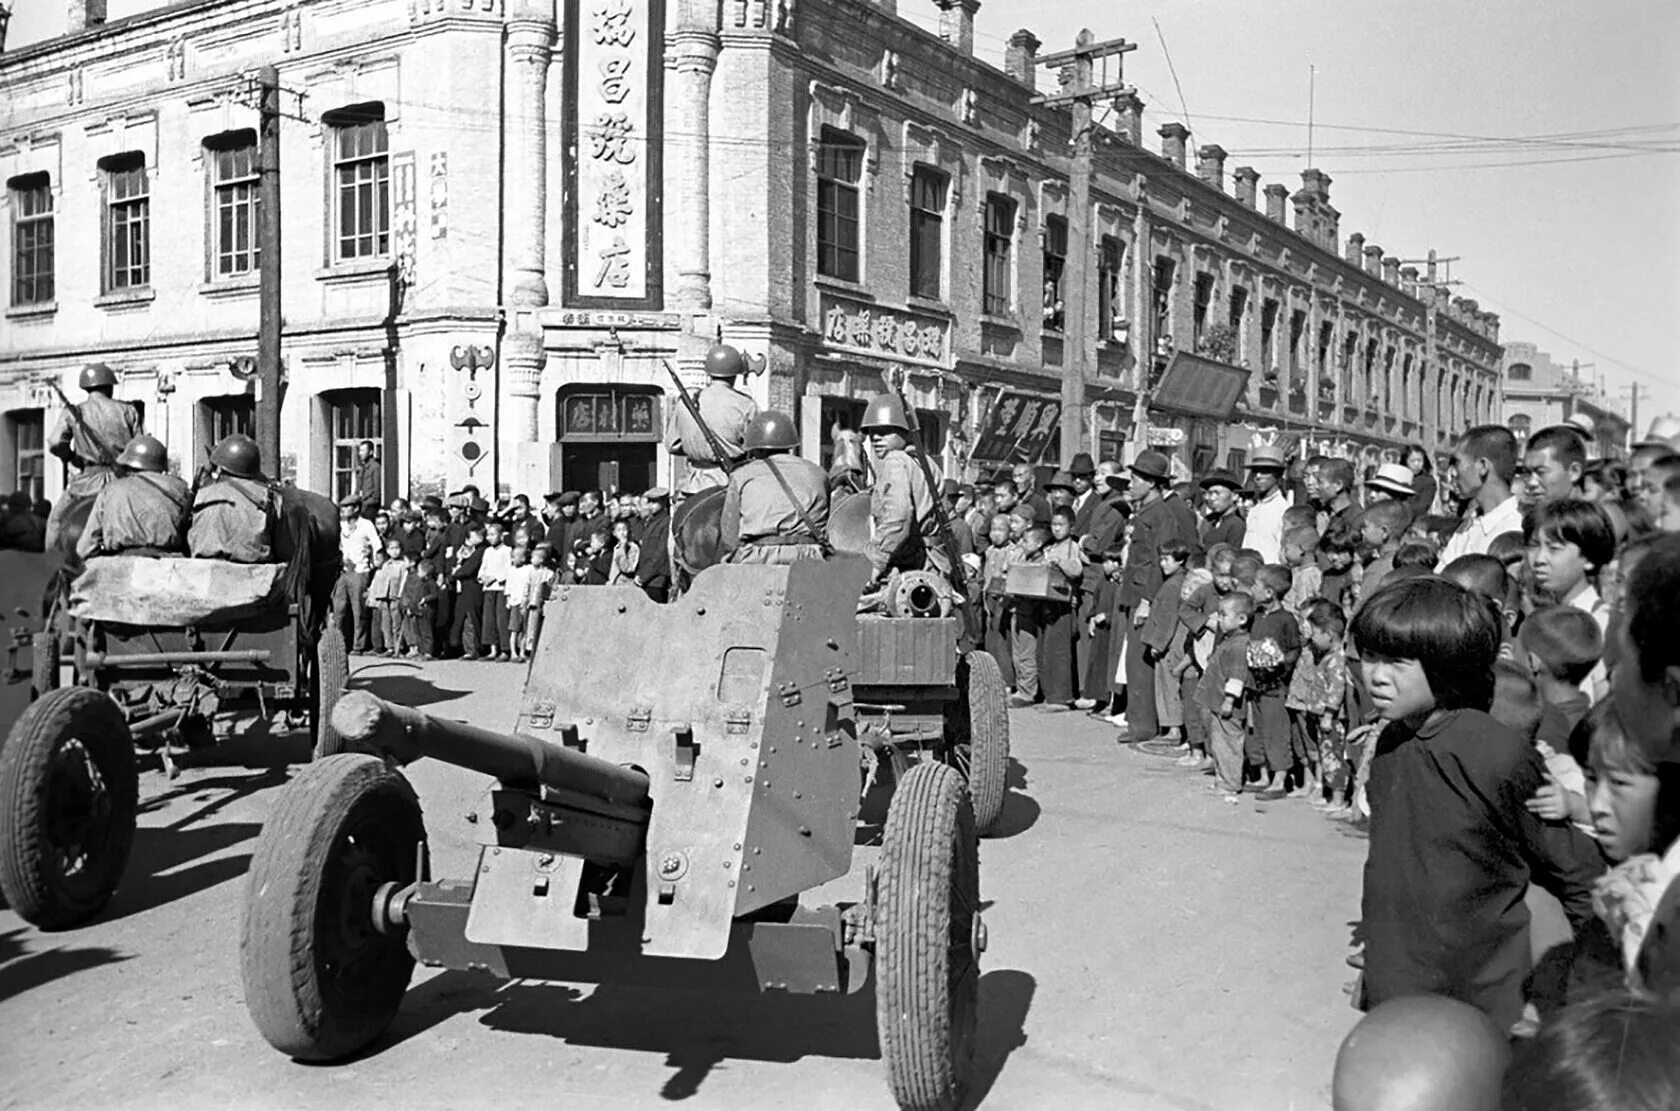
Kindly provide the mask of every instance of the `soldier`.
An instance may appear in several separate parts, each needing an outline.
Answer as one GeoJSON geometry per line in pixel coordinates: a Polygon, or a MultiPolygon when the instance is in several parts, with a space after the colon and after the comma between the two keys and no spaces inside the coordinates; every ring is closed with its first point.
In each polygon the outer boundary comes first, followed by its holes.
{"type": "Polygon", "coordinates": [[[789,453],[800,442],[792,419],[781,412],[768,411],[753,415],[745,430],[743,445],[750,459],[730,473],[720,524],[720,549],[728,563],[788,564],[801,559],[820,559],[826,555],[829,503],[827,474],[819,465],[789,453]]]}
{"type": "Polygon", "coordinates": [[[193,497],[187,485],[181,478],[168,472],[167,449],[159,440],[143,433],[131,439],[116,462],[125,474],[99,491],[77,546],[77,555],[84,559],[105,554],[140,551],[156,554],[181,552],[184,548],[182,529],[193,497]]]}
{"type": "Polygon", "coordinates": [[[55,548],[61,543],[61,535],[71,515],[91,501],[102,488],[117,477],[116,456],[143,428],[136,406],[112,399],[117,376],[106,364],[87,365],[80,374],[79,385],[89,396],[68,411],[48,451],[81,471],[70,481],[49,517],[46,533],[46,546],[55,548]]]}
{"type": "Polygon", "coordinates": [[[915,570],[931,568],[949,576],[951,569],[943,551],[928,541],[936,535],[935,494],[921,468],[907,450],[911,425],[898,397],[884,393],[869,400],[859,426],[869,440],[875,456],[875,484],[871,490],[871,537],[865,553],[874,571],[875,585],[885,580],[892,570],[915,570]]]}
{"type": "Polygon", "coordinates": [[[194,499],[187,546],[190,555],[197,558],[218,558],[241,563],[260,563],[272,561],[272,525],[277,513],[267,479],[262,475],[260,449],[250,437],[235,432],[216,444],[210,455],[210,480],[199,488],[194,499]]]}
{"type": "MultiPolygon", "coordinates": [[[[759,412],[758,407],[750,397],[734,388],[734,380],[747,369],[741,352],[732,346],[720,344],[712,347],[706,356],[705,372],[713,381],[694,397],[701,417],[729,453],[731,461],[741,458],[747,422],[759,412]]],[[[677,491],[677,501],[710,488],[726,485],[728,477],[709,440],[683,404],[671,407],[666,436],[669,450],[687,460],[688,472],[677,491]]]]}

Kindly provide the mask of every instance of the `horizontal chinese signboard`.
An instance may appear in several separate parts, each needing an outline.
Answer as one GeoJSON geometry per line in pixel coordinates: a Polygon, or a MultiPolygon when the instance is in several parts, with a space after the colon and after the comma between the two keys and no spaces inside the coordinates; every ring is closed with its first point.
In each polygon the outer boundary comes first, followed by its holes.
{"type": "Polygon", "coordinates": [[[991,405],[976,441],[973,459],[1002,466],[1022,463],[1036,464],[1043,455],[1059,425],[1061,405],[1058,400],[1014,392],[1002,392],[991,405]]]}
{"type": "Polygon", "coordinates": [[[944,318],[924,315],[825,295],[821,300],[821,325],[824,343],[829,347],[904,362],[946,367],[949,347],[950,321],[944,318]]]}
{"type": "Polygon", "coordinates": [[[566,258],[564,300],[568,307],[632,309],[661,308],[661,177],[663,38],[663,0],[574,0],[565,5],[566,258]]]}

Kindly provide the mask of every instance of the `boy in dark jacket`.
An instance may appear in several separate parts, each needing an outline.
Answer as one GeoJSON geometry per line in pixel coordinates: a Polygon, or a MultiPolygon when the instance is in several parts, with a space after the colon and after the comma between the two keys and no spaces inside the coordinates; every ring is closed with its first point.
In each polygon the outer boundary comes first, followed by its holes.
{"type": "Polygon", "coordinates": [[[1184,737],[1184,712],[1178,665],[1182,659],[1182,638],[1178,620],[1190,546],[1181,539],[1171,538],[1159,544],[1158,559],[1162,577],[1141,630],[1146,661],[1153,666],[1156,713],[1161,732],[1157,740],[1181,744],[1184,737]]]}
{"type": "Polygon", "coordinates": [[[449,647],[453,650],[460,650],[463,659],[474,660],[479,659],[479,617],[483,602],[483,589],[479,582],[485,536],[483,526],[474,525],[468,532],[457,555],[456,565],[451,577],[454,618],[450,631],[449,647]]]}
{"type": "Polygon", "coordinates": [[[434,628],[439,592],[435,567],[430,561],[420,561],[417,572],[405,578],[401,605],[408,631],[408,640],[414,646],[409,655],[429,659],[434,658],[434,628]]]}
{"type": "Polygon", "coordinates": [[[1247,659],[1250,642],[1249,630],[1254,608],[1252,597],[1243,593],[1233,592],[1218,599],[1214,622],[1216,641],[1195,693],[1195,704],[1207,728],[1209,752],[1214,762],[1215,780],[1211,788],[1233,798],[1243,790],[1244,738],[1244,695],[1249,679],[1247,659]]]}

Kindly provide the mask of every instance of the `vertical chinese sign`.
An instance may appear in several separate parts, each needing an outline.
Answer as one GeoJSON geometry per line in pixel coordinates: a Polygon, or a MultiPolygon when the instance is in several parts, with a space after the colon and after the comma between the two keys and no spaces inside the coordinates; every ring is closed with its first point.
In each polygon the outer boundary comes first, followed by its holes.
{"type": "Polygon", "coordinates": [[[663,0],[570,0],[565,4],[566,160],[564,304],[569,307],[662,309],[661,272],[663,0]]]}

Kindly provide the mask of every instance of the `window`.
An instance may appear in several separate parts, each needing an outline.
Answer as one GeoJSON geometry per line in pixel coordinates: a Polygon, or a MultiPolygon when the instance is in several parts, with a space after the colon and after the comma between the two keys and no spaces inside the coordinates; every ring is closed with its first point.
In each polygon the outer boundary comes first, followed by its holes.
{"type": "Polygon", "coordinates": [[[229,395],[206,398],[202,403],[206,421],[206,443],[213,445],[230,435],[239,434],[254,436],[255,398],[249,395],[229,395]]]}
{"type": "Polygon", "coordinates": [[[1532,381],[1532,367],[1525,363],[1514,363],[1507,368],[1507,377],[1513,381],[1532,381]]]}
{"type": "Polygon", "coordinates": [[[381,257],[390,253],[390,185],[388,141],[383,105],[375,103],[352,107],[329,114],[325,120],[332,132],[334,226],[337,230],[333,258],[338,261],[381,257]]]}
{"type": "Polygon", "coordinates": [[[1043,297],[1044,329],[1059,332],[1065,327],[1065,310],[1063,287],[1068,251],[1068,226],[1065,218],[1053,214],[1045,219],[1043,260],[1044,282],[1043,297]]]}
{"type": "Polygon", "coordinates": [[[1155,262],[1152,285],[1152,299],[1154,314],[1154,334],[1158,344],[1163,340],[1171,340],[1170,324],[1171,292],[1175,280],[1176,264],[1170,257],[1158,256],[1155,262]]]}
{"type": "Polygon", "coordinates": [[[11,302],[14,306],[42,305],[54,300],[54,228],[53,201],[49,177],[44,172],[14,178],[9,182],[13,224],[13,276],[11,302]]]}
{"type": "Polygon", "coordinates": [[[1376,399],[1375,390],[1375,367],[1379,345],[1377,339],[1373,338],[1367,342],[1364,356],[1363,379],[1363,395],[1367,407],[1374,407],[1376,399]]]}
{"type": "Polygon", "coordinates": [[[1296,310],[1291,313],[1289,344],[1289,365],[1292,390],[1301,380],[1301,356],[1307,322],[1307,313],[1302,310],[1296,310]]]}
{"type": "Polygon", "coordinates": [[[1263,374],[1272,375],[1277,365],[1276,338],[1277,321],[1280,308],[1279,302],[1273,299],[1266,299],[1262,301],[1261,322],[1261,357],[1263,374]]]}
{"type": "Polygon", "coordinates": [[[1396,349],[1392,346],[1387,346],[1384,352],[1384,362],[1381,385],[1381,407],[1384,413],[1392,415],[1394,413],[1393,402],[1394,369],[1397,353],[1396,349]]]}
{"type": "Polygon", "coordinates": [[[1335,388],[1329,374],[1329,355],[1333,340],[1334,327],[1331,322],[1323,321],[1320,326],[1316,347],[1314,363],[1317,377],[1319,395],[1324,399],[1335,388]]]}
{"type": "Polygon", "coordinates": [[[371,440],[375,445],[377,458],[379,446],[383,444],[382,425],[382,398],[379,389],[364,388],[336,391],[322,396],[327,401],[332,454],[332,497],[336,502],[354,492],[358,455],[358,445],[364,440],[371,440]]]}
{"type": "Polygon", "coordinates": [[[26,493],[36,500],[44,497],[45,467],[45,415],[42,409],[22,409],[8,413],[6,419],[12,442],[15,489],[26,493]]]}
{"type": "Polygon", "coordinates": [[[132,153],[110,157],[101,162],[104,179],[106,211],[106,249],[104,288],[106,292],[149,286],[149,184],[143,154],[132,153]]]}
{"type": "Polygon", "coordinates": [[[212,276],[218,278],[251,273],[258,267],[259,169],[255,132],[246,129],[206,141],[206,152],[211,171],[212,276]]]}
{"type": "Polygon", "coordinates": [[[1353,404],[1354,363],[1358,342],[1357,332],[1350,330],[1345,335],[1341,360],[1341,382],[1344,404],[1353,404]]]}
{"type": "Polygon", "coordinates": [[[1532,428],[1532,419],[1529,415],[1520,413],[1512,416],[1509,422],[1509,430],[1520,440],[1526,440],[1532,428]]]}
{"type": "Polygon", "coordinates": [[[994,315],[1008,315],[1013,305],[1013,272],[1012,249],[1017,204],[1009,197],[991,192],[986,197],[984,230],[983,312],[994,315]]]}
{"type": "Polygon", "coordinates": [[[860,198],[858,184],[860,180],[865,148],[864,144],[849,134],[824,127],[819,145],[817,173],[817,245],[819,274],[849,282],[860,281],[860,198]]]}
{"type": "Polygon", "coordinates": [[[1227,322],[1232,330],[1240,333],[1248,304],[1249,291],[1243,286],[1234,286],[1229,296],[1228,315],[1227,322]]]}
{"type": "Polygon", "coordinates": [[[1203,272],[1197,274],[1194,282],[1193,335],[1193,342],[1199,347],[1207,326],[1207,318],[1213,294],[1214,280],[1213,275],[1203,272]]]}
{"type": "Polygon", "coordinates": [[[910,207],[910,292],[912,296],[937,301],[942,297],[943,261],[943,216],[948,190],[948,176],[927,166],[916,166],[912,172],[910,207]]]}
{"type": "Polygon", "coordinates": [[[1102,340],[1117,340],[1117,324],[1124,318],[1123,301],[1121,294],[1121,275],[1124,253],[1123,242],[1117,237],[1105,236],[1101,237],[1098,270],[1098,293],[1099,335],[1102,340]]]}

